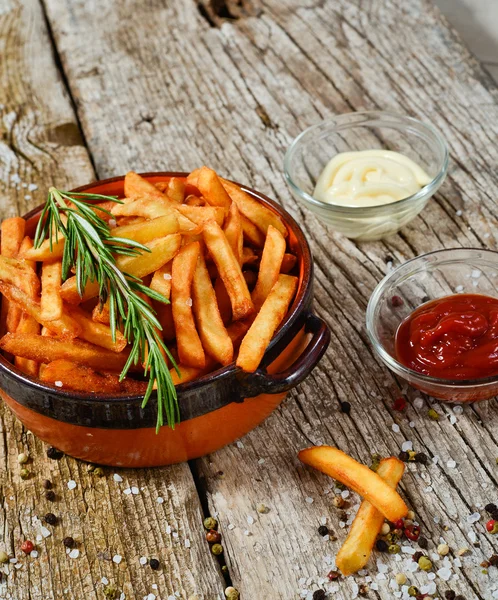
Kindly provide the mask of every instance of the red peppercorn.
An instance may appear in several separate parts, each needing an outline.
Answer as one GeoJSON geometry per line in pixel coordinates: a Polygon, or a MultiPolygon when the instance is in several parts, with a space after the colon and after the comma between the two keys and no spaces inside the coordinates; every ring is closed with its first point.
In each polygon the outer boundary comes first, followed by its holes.
{"type": "Polygon", "coordinates": [[[403,411],[406,407],[407,403],[405,398],[404,397],[400,397],[395,400],[393,405],[393,409],[397,411],[403,411]]]}
{"type": "Polygon", "coordinates": [[[330,571],[327,576],[330,581],[334,581],[337,580],[340,576],[339,572],[337,571],[330,571]]]}
{"type": "Polygon", "coordinates": [[[394,295],[391,299],[391,303],[393,307],[398,307],[403,305],[404,303],[403,299],[399,296],[398,295],[394,295]]]}
{"type": "Polygon", "coordinates": [[[403,519],[399,519],[393,523],[395,529],[403,529],[404,527],[404,521],[403,519]]]}
{"type": "Polygon", "coordinates": [[[412,541],[417,541],[420,535],[420,527],[415,525],[411,525],[407,527],[406,527],[404,531],[405,536],[412,541]]]}
{"type": "Polygon", "coordinates": [[[206,533],[206,540],[211,544],[218,544],[220,543],[222,538],[221,534],[217,531],[213,529],[206,533]]]}
{"type": "Polygon", "coordinates": [[[490,519],[486,524],[486,528],[488,532],[494,534],[498,533],[498,521],[494,520],[495,519],[490,519]]]}
{"type": "Polygon", "coordinates": [[[26,554],[30,554],[34,549],[34,545],[31,541],[27,540],[21,544],[21,550],[26,554]]]}

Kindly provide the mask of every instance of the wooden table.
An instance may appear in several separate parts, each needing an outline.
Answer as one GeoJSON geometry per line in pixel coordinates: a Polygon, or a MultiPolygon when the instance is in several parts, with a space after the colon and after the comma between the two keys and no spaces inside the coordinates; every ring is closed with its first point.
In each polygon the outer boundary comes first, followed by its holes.
{"type": "MultiPolygon", "coordinates": [[[[0,186],[2,217],[20,214],[43,201],[51,184],[66,188],[129,171],[189,170],[204,163],[279,200],[299,220],[313,248],[316,268],[316,310],[332,328],[332,345],[318,368],[263,425],[232,446],[192,463],[157,469],[118,472],[123,482],[116,481],[110,468],[101,479],[86,471],[88,466],[68,457],[58,462],[46,458],[46,447],[3,410],[1,420],[1,546],[20,561],[1,568],[9,574],[0,585],[1,600],[102,600],[108,579],[129,599],[222,599],[227,584],[204,539],[202,520],[206,514],[218,515],[230,578],[244,600],[311,598],[315,589],[331,590],[330,598],[350,600],[370,576],[368,598],[394,598],[390,583],[395,573],[406,571],[404,558],[375,554],[366,575],[329,582],[326,578],[345,533],[340,525],[341,513],[331,505],[331,480],[298,464],[296,451],[317,442],[336,445],[367,464],[374,453],[397,456],[405,439],[431,459],[428,466],[410,464],[401,491],[420,519],[432,555],[441,537],[451,546],[452,581],[435,578],[439,597],[452,588],[468,600],[496,598],[498,568],[483,574],[480,563],[498,550],[498,538],[485,534],[483,505],[497,499],[498,418],[495,400],[468,407],[460,414],[449,405],[436,407],[442,418],[435,423],[427,415],[434,402],[402,387],[375,358],[365,333],[364,312],[370,294],[389,266],[430,250],[463,246],[496,248],[498,239],[497,173],[498,90],[429,1],[266,0],[172,1],[0,0],[0,186]],[[356,244],[329,230],[291,199],[282,175],[282,159],[288,144],[302,129],[330,115],[369,108],[389,109],[431,121],[448,139],[452,158],[448,181],[418,219],[385,242],[356,244]],[[50,510],[61,518],[49,537],[37,542],[39,556],[26,558],[19,552],[20,541],[41,535],[40,517],[50,510]],[[32,478],[20,480],[19,452],[30,451],[32,478]],[[45,477],[54,480],[57,503],[47,503],[41,483],[45,477]],[[78,542],[79,558],[68,557],[61,540],[71,534],[78,542]],[[393,411],[393,401],[403,393],[410,401],[406,412],[393,411]],[[326,541],[316,532],[323,520],[338,539],[326,541]],[[158,557],[162,567],[156,571],[140,563],[140,557],[158,557]],[[377,560],[389,566],[385,579],[379,578],[377,560]],[[340,401],[351,402],[351,415],[340,412],[340,401]],[[467,521],[475,511],[483,514],[476,524],[467,521]],[[265,515],[256,511],[260,502],[270,509],[265,515]],[[139,494],[122,493],[135,485],[139,494]]],[[[420,587],[428,583],[427,573],[409,574],[410,584],[420,587]]]]}

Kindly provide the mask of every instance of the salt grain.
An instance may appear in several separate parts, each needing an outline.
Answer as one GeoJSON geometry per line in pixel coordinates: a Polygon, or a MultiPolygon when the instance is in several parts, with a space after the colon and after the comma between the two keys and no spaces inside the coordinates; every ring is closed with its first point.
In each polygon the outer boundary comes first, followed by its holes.
{"type": "Polygon", "coordinates": [[[450,415],[449,420],[451,425],[453,425],[457,422],[457,418],[454,415],[450,415]]]}
{"type": "Polygon", "coordinates": [[[114,481],[118,483],[122,482],[123,480],[123,478],[118,474],[116,472],[113,476],[114,481]]]}
{"type": "Polygon", "coordinates": [[[254,524],[254,519],[253,517],[249,515],[247,518],[247,521],[249,525],[250,525],[254,524]]]}
{"type": "Polygon", "coordinates": [[[118,555],[114,555],[112,559],[112,561],[116,564],[120,564],[122,560],[122,556],[118,555]]]}
{"type": "Polygon", "coordinates": [[[186,548],[190,548],[191,547],[191,543],[189,539],[186,539],[185,542],[185,546],[186,548]]]}
{"type": "Polygon", "coordinates": [[[131,493],[131,488],[127,488],[123,490],[123,493],[126,495],[130,495],[131,493]]]}
{"type": "Polygon", "coordinates": [[[481,275],[481,271],[477,269],[473,269],[475,270],[472,270],[471,275],[472,278],[479,278],[481,275]]]}
{"type": "Polygon", "coordinates": [[[157,497],[156,501],[158,504],[162,504],[164,503],[164,499],[161,497],[157,497]]]}
{"type": "Polygon", "coordinates": [[[145,557],[140,557],[139,562],[142,565],[146,565],[147,563],[147,558],[145,557]]]}
{"type": "Polygon", "coordinates": [[[391,428],[393,432],[398,433],[400,432],[400,428],[399,425],[395,424],[393,424],[391,428]]]}
{"type": "Polygon", "coordinates": [[[445,567],[443,567],[437,571],[436,575],[445,581],[449,581],[450,577],[451,579],[452,572],[449,568],[445,567]]]}
{"type": "Polygon", "coordinates": [[[306,497],[305,501],[307,502],[305,503],[312,504],[314,501],[315,500],[311,497],[306,497]]]}
{"type": "Polygon", "coordinates": [[[457,210],[455,214],[457,215],[455,216],[462,216],[463,213],[462,210],[457,210]]]}
{"type": "Polygon", "coordinates": [[[193,303],[192,301],[192,298],[188,298],[185,303],[187,303],[185,304],[189,307],[191,307],[193,303]]]}
{"type": "Polygon", "coordinates": [[[263,465],[265,463],[265,459],[263,458],[261,458],[258,460],[258,464],[263,465]]]}
{"type": "Polygon", "coordinates": [[[235,527],[235,525],[233,524],[229,524],[228,527],[229,530],[233,530],[235,527]]]}
{"type": "Polygon", "coordinates": [[[420,409],[422,408],[424,404],[424,400],[420,397],[416,397],[413,402],[413,404],[416,409],[420,409]]]}
{"type": "Polygon", "coordinates": [[[109,581],[106,577],[102,577],[101,582],[102,584],[106,585],[110,582],[109,581]]]}
{"type": "Polygon", "coordinates": [[[131,488],[131,492],[133,495],[137,495],[139,494],[139,490],[138,487],[134,486],[132,487],[131,488]]]}
{"type": "Polygon", "coordinates": [[[33,558],[37,558],[38,556],[38,552],[35,550],[33,550],[30,555],[33,558]]]}
{"type": "Polygon", "coordinates": [[[167,525],[165,530],[168,535],[171,534],[172,530],[171,526],[169,525],[167,525]]]}
{"type": "Polygon", "coordinates": [[[172,275],[169,273],[165,273],[164,272],[163,277],[166,280],[170,280],[172,279],[172,275]]]}
{"type": "Polygon", "coordinates": [[[37,190],[38,188],[39,187],[35,184],[31,183],[28,186],[28,190],[31,192],[37,190]]]}
{"type": "Polygon", "coordinates": [[[479,520],[481,516],[480,513],[476,512],[469,515],[467,517],[467,522],[471,524],[475,523],[479,520]]]}
{"type": "Polygon", "coordinates": [[[455,468],[456,466],[456,462],[453,460],[451,459],[447,461],[447,467],[450,468],[455,468]]]}
{"type": "Polygon", "coordinates": [[[464,288],[463,285],[459,285],[455,287],[455,292],[459,293],[463,291],[464,288]]]}
{"type": "Polygon", "coordinates": [[[55,381],[54,384],[55,386],[60,388],[63,387],[63,382],[59,380],[55,381]]]}
{"type": "Polygon", "coordinates": [[[243,442],[239,441],[238,440],[236,444],[239,449],[243,449],[244,447],[244,446],[243,442]]]}
{"type": "Polygon", "coordinates": [[[71,490],[75,489],[77,487],[77,483],[73,480],[69,480],[67,484],[68,489],[71,490]]]}
{"type": "Polygon", "coordinates": [[[42,526],[41,529],[41,536],[42,534],[43,538],[47,538],[51,536],[52,535],[51,531],[46,528],[47,527],[42,526]]]}
{"type": "Polygon", "coordinates": [[[407,452],[412,450],[413,448],[413,443],[410,441],[405,441],[402,445],[402,451],[407,452]]]}
{"type": "Polygon", "coordinates": [[[453,408],[453,412],[458,415],[459,415],[463,414],[464,410],[462,406],[460,405],[455,405],[453,408]]]}
{"type": "Polygon", "coordinates": [[[409,424],[410,428],[415,428],[415,423],[414,421],[410,421],[409,424]]]}
{"type": "Polygon", "coordinates": [[[70,558],[75,559],[79,557],[80,552],[78,549],[74,549],[70,551],[69,556],[70,558]]]}

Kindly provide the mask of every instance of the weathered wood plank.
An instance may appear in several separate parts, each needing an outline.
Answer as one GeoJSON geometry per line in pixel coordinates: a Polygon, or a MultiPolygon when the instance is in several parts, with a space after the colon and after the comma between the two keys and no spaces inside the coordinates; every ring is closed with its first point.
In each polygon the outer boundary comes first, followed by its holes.
{"type": "MultiPolygon", "coordinates": [[[[46,446],[21,427],[8,410],[2,410],[0,421],[0,529],[3,533],[0,548],[19,561],[1,568],[5,576],[0,583],[0,598],[12,600],[47,600],[51,599],[96,600],[104,597],[102,577],[112,583],[130,599],[141,599],[151,593],[166,598],[177,593],[185,599],[196,593],[205,598],[222,598],[224,586],[215,561],[207,549],[202,530],[202,511],[188,464],[168,469],[120,471],[123,483],[115,482],[110,469],[102,479],[87,472],[86,465],[69,458],[55,463],[46,457],[46,446]],[[60,519],[55,527],[48,526],[51,536],[37,540],[43,524],[40,520],[50,510],[60,519]],[[34,458],[26,465],[32,476],[27,481],[21,480],[17,454],[27,451],[34,458]],[[61,540],[70,535],[78,542],[79,558],[68,557],[61,540]],[[24,539],[31,539],[37,546],[38,558],[25,558],[19,547],[24,539]],[[46,477],[53,482],[57,500],[53,503],[45,499],[41,483],[46,477]],[[157,573],[139,563],[140,557],[159,558],[161,566],[157,573]],[[136,486],[138,494],[125,494],[124,490],[136,486]],[[77,488],[69,491],[67,482],[76,481],[77,488]],[[123,559],[119,565],[111,559],[118,555],[123,559]]],[[[4,0],[0,5],[0,217],[22,214],[43,201],[49,186],[54,185],[67,189],[91,181],[95,176],[69,97],[55,62],[42,9],[37,0],[19,1],[4,0]]]]}
{"type": "MultiPolygon", "coordinates": [[[[448,583],[436,579],[440,595],[450,587],[469,598],[489,598],[498,585],[496,571],[483,576],[479,563],[497,549],[496,542],[484,533],[482,517],[478,524],[467,524],[467,517],[493,498],[497,478],[496,401],[466,411],[452,424],[450,407],[440,409],[443,416],[438,423],[428,420],[426,400],[421,408],[410,407],[405,415],[392,410],[392,401],[401,393],[398,383],[375,361],[364,331],[364,311],[370,292],[386,270],[386,255],[393,256],[396,263],[416,254],[441,247],[472,246],[496,247],[498,182],[490,166],[496,164],[497,90],[428,1],[399,2],[308,2],[263,0],[254,16],[228,21],[224,10],[197,11],[195,3],[115,2],[97,22],[89,3],[47,0],[48,12],[78,110],[100,176],[109,176],[129,169],[190,169],[204,162],[279,199],[299,219],[312,244],[317,269],[316,310],[331,326],[334,341],[320,367],[267,422],[242,442],[195,463],[213,511],[219,513],[232,575],[244,598],[309,598],[316,587],[336,588],[323,580],[343,536],[338,512],[330,508],[330,482],[300,466],[295,458],[297,450],[311,443],[333,443],[367,463],[372,452],[397,455],[404,440],[412,440],[415,449],[440,458],[437,464],[410,466],[401,488],[420,518],[433,551],[442,535],[454,549],[471,546],[471,554],[452,563],[455,579],[448,583]],[[331,232],[291,200],[282,177],[282,155],[297,132],[329,114],[374,107],[412,114],[434,123],[448,137],[453,161],[447,184],[417,220],[386,242],[357,245],[331,232]],[[315,531],[324,516],[339,540],[325,543],[315,531]],[[339,400],[352,403],[351,416],[339,412],[339,400]],[[260,501],[271,508],[266,515],[255,512],[260,501]],[[480,547],[473,547],[474,533],[480,547]]],[[[338,582],[337,599],[354,597],[354,579],[338,582]]],[[[387,580],[407,566],[391,557],[377,556],[390,566],[387,580]]],[[[390,599],[389,581],[379,580],[377,597],[390,599]]],[[[410,582],[420,586],[429,582],[426,574],[410,575],[410,582]]]]}

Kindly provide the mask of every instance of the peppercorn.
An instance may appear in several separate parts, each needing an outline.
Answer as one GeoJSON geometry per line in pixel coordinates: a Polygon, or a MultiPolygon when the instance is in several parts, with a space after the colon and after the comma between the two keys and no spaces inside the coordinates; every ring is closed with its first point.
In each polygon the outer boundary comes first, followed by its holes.
{"type": "Polygon", "coordinates": [[[65,547],[69,548],[73,548],[75,545],[75,541],[72,537],[68,536],[63,539],[63,543],[65,547]]]}
{"type": "Polygon", "coordinates": [[[418,540],[418,545],[423,549],[427,549],[428,547],[428,541],[426,537],[420,536],[418,540]]]}
{"type": "Polygon", "coordinates": [[[428,462],[428,457],[426,454],[422,453],[417,453],[415,457],[415,462],[426,465],[428,462]]]}
{"type": "Polygon", "coordinates": [[[424,556],[422,552],[418,551],[419,552],[415,552],[412,557],[412,560],[418,563],[419,559],[423,556],[424,556]]]}
{"type": "Polygon", "coordinates": [[[335,496],[332,501],[333,505],[338,508],[341,508],[345,506],[346,502],[342,496],[338,495],[340,496],[335,496]]]}
{"type": "Polygon", "coordinates": [[[376,542],[376,549],[381,552],[386,552],[388,549],[388,544],[383,540],[382,539],[378,539],[376,542]]]}
{"type": "Polygon", "coordinates": [[[94,469],[93,473],[94,475],[99,477],[103,477],[105,473],[104,470],[100,467],[98,467],[94,469]]]}
{"type": "Polygon", "coordinates": [[[456,596],[455,599],[456,600],[466,600],[466,599],[462,594],[461,596],[460,594],[456,596]]]}
{"type": "Polygon", "coordinates": [[[413,462],[415,461],[416,453],[415,451],[411,450],[412,451],[408,451],[408,461],[413,462]]]}
{"type": "Polygon", "coordinates": [[[491,566],[498,566],[498,555],[493,555],[489,558],[489,562],[491,566]]]}
{"type": "Polygon", "coordinates": [[[399,553],[401,549],[399,545],[397,544],[391,544],[388,548],[388,552],[391,554],[397,554],[399,553]]]}
{"type": "Polygon", "coordinates": [[[330,571],[327,576],[327,577],[330,581],[334,581],[338,579],[340,577],[340,573],[337,571],[330,571]]]}
{"type": "Polygon", "coordinates": [[[399,459],[404,462],[408,462],[409,458],[408,452],[404,451],[401,451],[398,456],[399,459]]]}
{"type": "Polygon", "coordinates": [[[221,570],[224,575],[228,575],[229,570],[228,569],[227,565],[223,565],[221,568],[221,570]]]}
{"type": "Polygon", "coordinates": [[[107,600],[116,600],[120,597],[120,593],[118,589],[115,584],[111,583],[108,583],[104,588],[103,590],[104,596],[107,600]]]}
{"type": "Polygon", "coordinates": [[[365,584],[360,584],[358,590],[359,595],[364,597],[368,595],[369,589],[367,585],[365,584]]]}
{"type": "Polygon", "coordinates": [[[269,512],[269,508],[263,504],[261,503],[259,504],[258,504],[256,508],[258,513],[263,514],[265,514],[269,512]]]}
{"type": "Polygon", "coordinates": [[[340,405],[341,412],[345,413],[345,414],[349,415],[351,410],[351,405],[349,402],[343,401],[345,402],[341,402],[340,405]]]}
{"type": "Polygon", "coordinates": [[[388,523],[384,522],[383,526],[382,524],[381,532],[380,530],[381,535],[388,535],[390,532],[390,527],[388,523]]]}
{"type": "Polygon", "coordinates": [[[321,590],[316,590],[313,594],[312,600],[325,600],[326,596],[326,595],[325,591],[320,589],[321,590]]]}
{"type": "Polygon", "coordinates": [[[221,555],[223,552],[223,548],[221,544],[217,543],[211,547],[211,550],[214,555],[221,555]]]}
{"type": "Polygon", "coordinates": [[[393,409],[400,412],[404,410],[406,407],[407,403],[405,398],[403,397],[399,397],[394,401],[393,405],[393,409]]]}
{"type": "Polygon", "coordinates": [[[160,566],[160,563],[158,559],[152,558],[149,561],[149,565],[151,569],[156,570],[158,570],[160,566]]]}
{"type": "Polygon", "coordinates": [[[372,463],[370,467],[371,470],[375,472],[377,472],[378,469],[380,465],[380,460],[381,462],[382,458],[379,454],[376,453],[372,455],[372,463]]]}
{"type": "Polygon", "coordinates": [[[212,517],[209,517],[204,520],[203,524],[206,530],[216,530],[218,527],[218,523],[216,519],[212,517]]]}
{"type": "Polygon", "coordinates": [[[433,408],[430,408],[428,411],[428,416],[431,420],[438,421],[440,417],[439,413],[433,408]]]}
{"type": "Polygon", "coordinates": [[[420,527],[415,525],[409,525],[404,529],[404,533],[407,538],[412,541],[416,541],[419,539],[420,533],[420,527]]]}
{"type": "Polygon", "coordinates": [[[403,573],[398,573],[395,578],[397,584],[399,585],[403,585],[406,583],[407,579],[406,575],[403,573]]]}
{"type": "Polygon", "coordinates": [[[46,479],[44,481],[43,479],[42,485],[44,489],[49,490],[52,488],[52,483],[50,480],[46,479]]]}
{"type": "Polygon", "coordinates": [[[421,570],[426,571],[430,571],[432,568],[432,563],[429,558],[423,556],[418,560],[418,564],[421,570]]]}
{"type": "Polygon", "coordinates": [[[31,474],[29,470],[25,468],[24,468],[20,470],[20,475],[21,479],[25,480],[29,479],[29,478],[31,474]]]}
{"type": "Polygon", "coordinates": [[[53,490],[48,490],[47,492],[46,490],[45,496],[46,500],[50,501],[51,502],[55,501],[56,497],[56,496],[53,490]]]}
{"type": "Polygon", "coordinates": [[[58,520],[56,516],[52,513],[47,513],[44,517],[44,521],[48,524],[54,526],[57,524],[58,520]]]}
{"type": "Polygon", "coordinates": [[[403,299],[399,296],[398,295],[394,295],[391,299],[391,305],[394,307],[399,307],[403,305],[404,303],[403,299]]]}
{"type": "Polygon", "coordinates": [[[230,586],[225,589],[225,595],[227,599],[228,600],[238,600],[239,596],[239,592],[234,587],[230,586]]]}
{"type": "Polygon", "coordinates": [[[60,460],[63,456],[63,452],[54,447],[49,447],[47,450],[47,457],[54,460],[60,460]]]}
{"type": "Polygon", "coordinates": [[[453,590],[447,590],[445,593],[445,600],[455,600],[456,594],[453,590]]]}
{"type": "Polygon", "coordinates": [[[34,549],[34,545],[32,541],[26,540],[21,545],[21,550],[26,554],[30,554],[34,549]]]}
{"type": "Polygon", "coordinates": [[[8,562],[9,561],[9,557],[7,553],[4,551],[0,551],[0,564],[4,564],[8,562]]]}
{"type": "Polygon", "coordinates": [[[487,512],[492,515],[494,513],[498,511],[498,507],[493,503],[489,503],[484,507],[487,512]]]}
{"type": "Polygon", "coordinates": [[[217,544],[221,542],[222,537],[220,533],[215,530],[210,530],[210,531],[206,533],[206,539],[208,543],[213,544],[217,544]]]}
{"type": "Polygon", "coordinates": [[[404,526],[404,521],[403,519],[399,519],[393,522],[393,524],[395,529],[402,529],[404,526]]]}
{"type": "Polygon", "coordinates": [[[327,526],[323,525],[321,525],[318,529],[318,533],[323,537],[327,536],[329,534],[329,530],[327,526]]]}
{"type": "Polygon", "coordinates": [[[441,544],[439,544],[437,548],[437,551],[440,556],[446,556],[449,552],[449,547],[447,544],[443,543],[441,544]]]}
{"type": "Polygon", "coordinates": [[[429,301],[430,299],[430,297],[426,295],[421,299],[421,303],[425,303],[429,301]]]}
{"type": "Polygon", "coordinates": [[[481,573],[486,575],[488,574],[488,570],[485,568],[484,567],[481,571],[481,573]]]}
{"type": "Polygon", "coordinates": [[[414,586],[410,586],[407,592],[409,596],[416,597],[419,593],[419,589],[414,586]]]}
{"type": "Polygon", "coordinates": [[[18,456],[18,462],[19,464],[23,464],[27,463],[29,459],[29,455],[26,453],[20,453],[18,456]]]}
{"type": "Polygon", "coordinates": [[[494,520],[495,519],[490,519],[486,524],[486,529],[489,533],[493,535],[498,533],[498,521],[494,520]]]}

